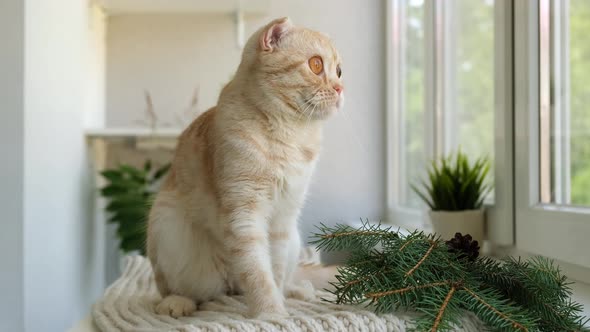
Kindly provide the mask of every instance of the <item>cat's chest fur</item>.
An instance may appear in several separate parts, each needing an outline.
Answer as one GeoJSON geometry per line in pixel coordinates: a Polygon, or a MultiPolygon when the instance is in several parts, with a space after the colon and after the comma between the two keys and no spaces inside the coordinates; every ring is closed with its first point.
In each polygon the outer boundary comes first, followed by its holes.
{"type": "Polygon", "coordinates": [[[267,161],[270,171],[273,175],[274,180],[273,196],[276,203],[281,204],[301,204],[309,183],[314,168],[316,163],[319,150],[319,142],[309,138],[305,140],[292,142],[288,144],[273,142],[270,143],[267,157],[267,161]]]}

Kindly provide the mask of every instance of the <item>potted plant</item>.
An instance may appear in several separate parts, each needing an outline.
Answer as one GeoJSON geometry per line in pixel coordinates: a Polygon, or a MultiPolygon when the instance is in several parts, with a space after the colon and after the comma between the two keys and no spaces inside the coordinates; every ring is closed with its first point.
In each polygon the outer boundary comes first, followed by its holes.
{"type": "Polygon", "coordinates": [[[117,225],[117,235],[120,241],[119,248],[124,253],[137,253],[145,256],[145,247],[147,223],[147,217],[154,194],[157,189],[159,181],[169,170],[170,164],[166,164],[159,168],[153,170],[151,161],[147,160],[142,168],[138,168],[128,165],[121,165],[116,168],[106,170],[100,173],[107,181],[106,186],[101,189],[101,194],[109,201],[105,209],[110,215],[109,222],[117,225]]]}
{"type": "Polygon", "coordinates": [[[484,201],[492,188],[487,179],[490,167],[489,159],[479,158],[474,163],[470,163],[467,156],[459,150],[456,154],[433,161],[428,173],[428,181],[422,181],[422,189],[412,184],[412,188],[417,194],[430,208],[429,215],[434,232],[446,239],[451,238],[458,232],[464,234],[470,234],[472,238],[481,242],[485,239],[485,211],[483,207],[484,201]]]}

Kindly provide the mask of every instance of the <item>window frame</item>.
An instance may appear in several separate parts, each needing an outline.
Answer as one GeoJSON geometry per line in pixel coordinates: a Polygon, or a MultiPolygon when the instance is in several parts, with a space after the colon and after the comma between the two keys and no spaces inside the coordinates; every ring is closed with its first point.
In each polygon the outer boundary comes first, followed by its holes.
{"type": "MultiPolygon", "coordinates": [[[[513,41],[513,23],[512,0],[494,2],[494,64],[497,77],[494,84],[494,126],[495,158],[494,163],[496,199],[493,206],[487,206],[487,234],[492,243],[499,246],[510,246],[514,244],[514,223],[513,160],[513,120],[511,112],[513,101],[513,65],[512,61],[513,41]]],[[[387,80],[387,110],[386,114],[387,128],[387,222],[404,228],[430,230],[430,223],[424,210],[410,208],[403,205],[404,168],[403,157],[404,122],[403,101],[404,29],[404,0],[388,0],[386,4],[387,20],[386,38],[387,80]]],[[[453,141],[450,131],[446,129],[452,120],[452,115],[443,111],[449,101],[445,99],[446,92],[450,87],[445,84],[453,73],[447,62],[450,57],[448,53],[449,47],[443,47],[443,43],[452,43],[449,14],[452,8],[441,1],[425,0],[424,4],[425,30],[425,44],[435,51],[425,53],[425,93],[424,97],[425,115],[425,146],[426,158],[431,159],[451,151],[453,141]]]]}
{"type": "Polygon", "coordinates": [[[590,209],[563,205],[542,203],[540,187],[541,183],[540,122],[541,114],[547,114],[547,108],[551,106],[549,74],[552,65],[546,58],[552,50],[544,45],[549,39],[550,29],[545,21],[552,11],[541,13],[541,6],[547,9],[552,5],[549,0],[532,1],[532,0],[515,2],[515,104],[515,126],[522,129],[515,132],[515,153],[522,158],[515,160],[515,207],[516,249],[523,251],[541,255],[584,267],[590,267],[590,243],[586,238],[590,232],[590,209]]]}
{"type": "MultiPolygon", "coordinates": [[[[403,51],[405,47],[403,35],[405,23],[405,8],[403,0],[387,0],[386,5],[387,16],[386,21],[386,56],[387,80],[386,84],[387,94],[387,110],[386,114],[387,138],[386,146],[387,150],[386,193],[387,211],[386,222],[409,229],[425,229],[429,226],[423,222],[423,215],[420,210],[407,207],[401,204],[404,194],[401,184],[405,173],[403,159],[403,145],[398,143],[403,141],[405,136],[404,115],[402,111],[404,103],[404,82],[403,78],[404,56],[403,51]]],[[[435,131],[433,117],[432,106],[427,104],[433,100],[433,75],[427,75],[434,72],[428,68],[433,68],[433,57],[425,53],[425,94],[424,98],[425,112],[425,123],[426,131],[424,141],[424,147],[428,157],[434,156],[433,136],[429,134],[435,131]]],[[[425,21],[429,23],[432,8],[425,7],[425,21]]],[[[425,39],[432,38],[425,32],[425,39]]],[[[425,30],[430,31],[427,25],[425,30]]]]}
{"type": "MultiPolygon", "coordinates": [[[[563,205],[541,203],[540,186],[539,120],[540,114],[540,51],[539,1],[531,0],[495,1],[495,85],[494,110],[495,189],[496,195],[494,205],[487,207],[487,234],[496,252],[509,251],[541,255],[558,260],[560,264],[569,265],[568,270],[582,269],[585,280],[590,280],[590,254],[590,242],[586,239],[590,231],[590,209],[563,205]]],[[[401,140],[403,133],[403,116],[399,102],[404,86],[400,86],[401,50],[399,42],[403,40],[399,27],[403,22],[401,7],[403,0],[387,0],[387,7],[387,163],[387,222],[404,228],[430,230],[424,210],[406,208],[400,204],[401,174],[398,166],[402,164],[401,140]]],[[[431,120],[426,124],[429,131],[425,133],[427,157],[434,157],[441,148],[433,143],[440,133],[440,119],[436,125],[437,115],[432,104],[435,99],[436,83],[433,74],[426,77],[426,116],[431,120]]],[[[561,99],[553,102],[552,106],[557,108],[562,132],[567,120],[567,95],[561,99]]],[[[545,62],[545,70],[553,71],[566,77],[569,69],[557,60],[545,62]]],[[[431,0],[425,0],[430,6],[425,9],[426,21],[435,22],[436,10],[431,0]]],[[[436,59],[427,57],[426,73],[436,73],[436,59]]],[[[544,82],[545,90],[552,85],[561,90],[568,88],[556,82],[544,82]]],[[[561,155],[568,157],[567,142],[560,142],[561,155]]],[[[567,59],[567,50],[552,55],[567,59]]],[[[567,35],[560,33],[553,36],[563,42],[567,35]]],[[[562,28],[566,25],[561,12],[561,20],[555,20],[562,28]]],[[[434,34],[430,32],[425,38],[433,38],[434,34]]],[[[432,23],[425,28],[429,30],[434,28],[432,23]]],[[[558,176],[563,180],[564,176],[563,170],[558,176]]],[[[562,200],[568,198],[560,193],[562,200]]]]}
{"type": "Polygon", "coordinates": [[[569,76],[570,66],[569,61],[563,61],[569,59],[569,19],[567,16],[569,12],[569,0],[563,1],[553,1],[551,4],[551,20],[559,29],[551,29],[550,36],[551,43],[550,64],[549,69],[551,74],[550,83],[556,93],[551,93],[551,105],[553,112],[551,126],[554,133],[553,137],[554,141],[553,148],[554,150],[552,158],[555,175],[552,178],[555,203],[560,204],[566,204],[571,203],[571,169],[569,166],[571,162],[570,131],[570,87],[569,76]]]}

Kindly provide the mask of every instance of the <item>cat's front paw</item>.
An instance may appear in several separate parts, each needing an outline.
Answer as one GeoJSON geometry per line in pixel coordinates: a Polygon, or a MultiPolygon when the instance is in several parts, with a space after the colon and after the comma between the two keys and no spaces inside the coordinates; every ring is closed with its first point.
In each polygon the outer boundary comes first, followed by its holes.
{"type": "Polygon", "coordinates": [[[287,298],[293,298],[298,300],[307,301],[315,300],[316,298],[315,291],[313,286],[309,280],[302,280],[301,285],[289,284],[285,285],[284,293],[287,298]]]}
{"type": "Polygon", "coordinates": [[[188,298],[176,295],[170,295],[163,299],[156,307],[156,312],[161,315],[169,315],[175,318],[186,316],[190,316],[196,309],[196,305],[194,301],[188,298]]]}

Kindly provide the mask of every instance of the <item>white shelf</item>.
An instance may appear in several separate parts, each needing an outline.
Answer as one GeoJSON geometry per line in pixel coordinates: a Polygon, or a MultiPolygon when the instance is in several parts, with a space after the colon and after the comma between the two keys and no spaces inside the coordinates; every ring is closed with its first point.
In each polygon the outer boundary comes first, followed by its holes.
{"type": "Polygon", "coordinates": [[[87,138],[158,138],[175,138],[179,137],[183,130],[182,128],[159,128],[153,131],[149,128],[139,127],[122,127],[118,128],[100,128],[86,129],[85,134],[87,138]]]}
{"type": "Polygon", "coordinates": [[[213,1],[209,0],[97,0],[97,2],[105,11],[108,15],[129,14],[150,14],[173,13],[206,13],[208,14],[233,13],[239,10],[246,14],[255,14],[262,15],[267,13],[270,6],[270,0],[217,0],[213,1]]]}

